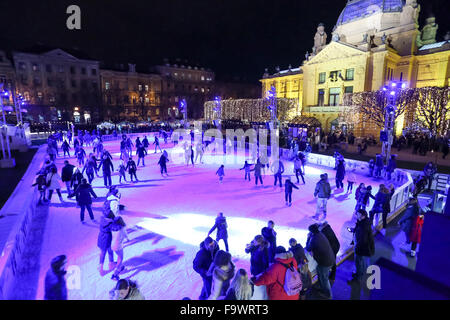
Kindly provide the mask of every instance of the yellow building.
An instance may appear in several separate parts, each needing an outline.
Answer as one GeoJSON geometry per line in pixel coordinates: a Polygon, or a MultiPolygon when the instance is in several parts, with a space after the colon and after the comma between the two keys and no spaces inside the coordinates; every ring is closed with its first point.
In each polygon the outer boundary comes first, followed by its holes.
{"type": "MultiPolygon", "coordinates": [[[[263,97],[272,85],[276,87],[278,97],[299,98],[297,114],[317,118],[325,131],[344,126],[354,131],[357,136],[372,134],[378,136],[380,128],[366,120],[360,115],[355,115],[357,121],[345,123],[340,116],[345,108],[344,101],[344,94],[357,92],[378,90],[390,81],[403,81],[411,88],[431,86],[448,86],[450,78],[450,41],[435,42],[437,27],[434,17],[428,17],[423,28],[419,29],[418,21],[420,7],[415,0],[349,0],[339,17],[333,32],[331,41],[327,44],[327,36],[321,23],[318,27],[314,39],[314,46],[311,53],[307,53],[300,67],[277,72],[271,75],[266,71],[261,81],[263,97]]],[[[400,116],[396,124],[398,132],[410,123],[400,116]]]]}

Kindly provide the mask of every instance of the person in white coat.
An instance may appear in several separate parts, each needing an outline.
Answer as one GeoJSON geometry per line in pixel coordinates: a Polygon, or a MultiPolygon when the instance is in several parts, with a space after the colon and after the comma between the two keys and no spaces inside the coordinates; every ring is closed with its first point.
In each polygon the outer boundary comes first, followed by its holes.
{"type": "Polygon", "coordinates": [[[48,194],[48,201],[51,202],[51,198],[55,189],[57,193],[61,202],[64,202],[61,193],[61,185],[62,181],[61,178],[57,172],[57,169],[54,167],[52,167],[50,172],[47,175],[46,179],[48,194]]]}
{"type": "Polygon", "coordinates": [[[120,216],[116,216],[113,223],[111,227],[112,234],[111,249],[116,253],[117,257],[117,262],[116,267],[111,279],[115,280],[119,280],[119,274],[126,268],[122,264],[124,255],[123,250],[123,241],[129,241],[128,235],[126,229],[126,225],[124,221],[120,216]]]}

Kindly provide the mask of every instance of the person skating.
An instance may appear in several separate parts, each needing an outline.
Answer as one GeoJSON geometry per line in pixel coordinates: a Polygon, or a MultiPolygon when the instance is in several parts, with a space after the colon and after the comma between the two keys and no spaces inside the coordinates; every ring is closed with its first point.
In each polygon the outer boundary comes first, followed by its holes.
{"type": "Polygon", "coordinates": [[[194,152],[192,144],[189,148],[191,149],[189,149],[190,159],[192,164],[194,167],[194,152]]]}
{"type": "Polygon", "coordinates": [[[165,150],[158,161],[158,165],[160,166],[161,175],[163,176],[164,172],[167,176],[167,163],[169,160],[167,156],[167,154],[165,150]]]}
{"type": "Polygon", "coordinates": [[[367,274],[367,268],[369,264],[370,257],[374,255],[375,251],[375,246],[374,239],[372,231],[371,224],[366,211],[360,208],[357,213],[357,221],[356,225],[354,229],[349,230],[353,232],[355,247],[354,245],[355,259],[354,257],[356,271],[353,275],[352,279],[348,281],[350,283],[354,281],[359,282],[363,282],[363,280],[367,274]]]}
{"type": "Polygon", "coordinates": [[[46,198],[45,194],[46,192],[46,175],[44,174],[39,174],[37,177],[35,183],[31,185],[34,186],[38,185],[38,190],[40,193],[40,197],[38,203],[39,206],[47,201],[46,198]]]}
{"type": "Polygon", "coordinates": [[[369,162],[368,168],[369,170],[369,177],[373,177],[375,167],[375,163],[373,159],[372,158],[369,162]]]}
{"type": "Polygon", "coordinates": [[[331,269],[336,262],[334,253],[332,248],[328,240],[325,235],[320,232],[318,224],[314,224],[309,226],[309,232],[305,249],[309,252],[311,252],[318,265],[317,264],[316,270],[321,293],[325,298],[330,299],[332,298],[331,284],[329,278],[331,269]]]}
{"type": "Polygon", "coordinates": [[[134,146],[132,142],[130,137],[129,136],[126,140],[126,148],[127,152],[131,158],[132,155],[132,150],[134,146]]]}
{"type": "Polygon", "coordinates": [[[145,149],[141,143],[137,148],[136,153],[138,157],[138,161],[137,165],[138,167],[142,159],[142,166],[145,167],[145,157],[146,153],[145,149]]]}
{"type": "Polygon", "coordinates": [[[126,154],[128,159],[127,147],[127,144],[126,137],[122,137],[122,141],[120,143],[120,149],[121,153],[120,157],[121,161],[122,159],[123,161],[126,154]]]}
{"type": "Polygon", "coordinates": [[[122,184],[122,177],[126,183],[127,182],[126,177],[126,167],[123,160],[120,160],[118,171],[119,173],[119,183],[122,184]]]}
{"type": "Polygon", "coordinates": [[[120,201],[121,195],[119,191],[116,186],[111,186],[106,196],[106,201],[104,202],[103,209],[103,214],[108,214],[110,210],[115,216],[120,215],[120,210],[124,210],[124,206],[120,204],[120,201]]]}
{"type": "Polygon", "coordinates": [[[269,251],[268,249],[269,255],[269,262],[273,263],[275,254],[275,250],[277,246],[276,240],[276,236],[277,234],[274,229],[275,223],[271,220],[270,220],[267,227],[262,228],[261,233],[261,234],[264,238],[269,244],[269,251]]]}
{"type": "Polygon", "coordinates": [[[292,204],[292,194],[293,188],[294,188],[298,190],[299,188],[293,184],[289,178],[288,177],[285,181],[285,198],[286,206],[291,206],[292,204]]]}
{"type": "Polygon", "coordinates": [[[328,176],[326,173],[320,175],[321,180],[316,184],[314,195],[317,199],[317,205],[316,214],[312,217],[315,219],[319,219],[320,215],[322,214],[324,215],[323,219],[325,219],[327,215],[327,202],[331,195],[331,187],[328,181],[328,176]]]}
{"type": "Polygon", "coordinates": [[[197,164],[197,160],[199,156],[200,158],[200,162],[202,165],[203,161],[202,160],[203,156],[205,149],[204,151],[204,147],[203,143],[197,143],[196,148],[195,164],[196,162],[197,164]]]}
{"type": "Polygon", "coordinates": [[[193,269],[201,276],[203,281],[203,285],[199,300],[207,300],[211,293],[212,280],[212,276],[208,274],[209,269],[217,252],[220,250],[217,244],[211,237],[207,237],[200,245],[200,249],[197,253],[195,258],[193,262],[193,269]]]}
{"type": "Polygon", "coordinates": [[[51,172],[47,174],[46,179],[46,188],[49,192],[48,193],[48,201],[51,202],[51,199],[54,191],[56,190],[60,200],[60,202],[64,202],[62,197],[61,190],[61,183],[62,181],[58,173],[56,168],[52,167],[51,172]]]}
{"type": "Polygon", "coordinates": [[[85,161],[84,159],[86,158],[86,153],[84,149],[80,146],[76,152],[76,154],[79,166],[80,166],[84,165],[85,161]]]}
{"type": "Polygon", "coordinates": [[[136,282],[126,279],[120,279],[117,283],[114,289],[110,291],[110,299],[113,300],[145,300],[145,298],[141,292],[140,291],[136,283],[136,282]]]}
{"type": "Polygon", "coordinates": [[[229,287],[231,280],[234,276],[235,270],[235,266],[231,260],[232,259],[231,254],[220,249],[216,254],[207,274],[212,277],[211,293],[207,300],[223,300],[229,287]]]}
{"type": "Polygon", "coordinates": [[[344,187],[343,181],[345,177],[346,172],[345,167],[345,163],[343,160],[339,160],[337,165],[336,172],[337,170],[335,179],[336,181],[336,188],[339,189],[343,189],[344,187]]]}
{"type": "Polygon", "coordinates": [[[73,173],[75,169],[75,166],[71,164],[66,160],[64,162],[64,166],[62,169],[61,174],[62,182],[65,183],[67,191],[67,192],[68,197],[71,193],[72,192],[71,187],[71,182],[73,173]]]}
{"type": "Polygon", "coordinates": [[[397,167],[396,162],[396,155],[391,155],[391,159],[390,157],[386,170],[387,175],[387,179],[389,182],[392,178],[392,174],[397,167]]]}
{"type": "Polygon", "coordinates": [[[258,159],[253,169],[249,170],[255,172],[255,185],[258,185],[258,181],[260,181],[260,184],[263,185],[262,174],[262,170],[264,166],[259,159],[258,159]]]}
{"type": "Polygon", "coordinates": [[[135,178],[136,182],[138,181],[137,174],[136,176],[137,168],[136,164],[132,157],[130,157],[126,167],[126,171],[127,169],[129,172],[131,182],[133,182],[133,177],[135,178]]]}
{"type": "MultiPolygon", "coordinates": [[[[335,257],[335,262],[338,253],[340,248],[340,244],[338,238],[337,238],[335,233],[327,221],[325,221],[320,224],[319,225],[319,231],[326,237],[329,242],[332,249],[335,257]]],[[[336,261],[335,264],[332,266],[329,278],[331,287],[334,284],[336,275],[336,270],[337,268],[336,261]]]]}
{"type": "Polygon", "coordinates": [[[222,212],[219,212],[214,225],[211,229],[208,234],[208,238],[212,232],[216,229],[217,229],[216,241],[218,244],[219,240],[223,240],[225,245],[226,251],[229,252],[228,241],[228,235],[227,230],[228,226],[226,220],[226,218],[224,217],[222,212]]]}
{"type": "Polygon", "coordinates": [[[375,167],[375,176],[376,178],[380,178],[381,177],[381,173],[384,166],[382,156],[381,154],[376,154],[375,167]]]}
{"type": "Polygon", "coordinates": [[[421,241],[422,230],[424,222],[424,214],[420,212],[413,220],[413,222],[411,230],[409,237],[409,239],[411,243],[411,248],[410,255],[415,258],[417,246],[421,241]]]}
{"type": "Polygon", "coordinates": [[[155,152],[153,153],[157,153],[157,148],[159,148],[161,152],[162,154],[162,152],[159,141],[158,137],[155,135],[154,143],[153,143],[155,146],[155,152]]]}
{"type": "Polygon", "coordinates": [[[97,196],[93,190],[91,186],[86,179],[82,179],[81,183],[74,192],[69,198],[75,196],[77,197],[77,201],[80,207],[80,222],[84,224],[84,218],[85,208],[88,211],[91,221],[95,221],[92,209],[92,196],[97,199],[97,196]]]}
{"type": "Polygon", "coordinates": [[[97,244],[101,252],[100,254],[98,270],[101,276],[103,276],[105,272],[103,268],[105,259],[106,253],[108,253],[109,263],[109,269],[113,269],[116,265],[114,261],[114,254],[111,248],[112,238],[112,233],[111,228],[115,217],[111,210],[106,216],[102,215],[99,228],[99,233],[98,237],[97,244]]]}
{"type": "Polygon", "coordinates": [[[70,159],[70,154],[69,149],[70,151],[70,146],[66,140],[65,139],[62,145],[62,149],[64,154],[64,159],[66,155],[66,152],[67,154],[70,159]]]}
{"type": "Polygon", "coordinates": [[[267,291],[269,300],[299,300],[299,295],[301,288],[301,281],[297,292],[291,296],[287,294],[284,288],[286,277],[286,273],[288,269],[297,270],[298,266],[296,261],[293,256],[293,253],[280,246],[275,249],[275,262],[262,274],[252,278],[252,282],[257,286],[263,285],[267,286],[267,291]]]}
{"type": "Polygon", "coordinates": [[[83,175],[85,171],[88,178],[89,184],[91,184],[94,179],[94,175],[96,171],[97,165],[96,160],[92,159],[92,157],[90,157],[85,164],[82,171],[82,173],[83,175]]]}
{"type": "Polygon", "coordinates": [[[221,165],[219,169],[216,171],[216,175],[220,176],[219,177],[219,183],[222,183],[223,181],[223,177],[225,176],[224,169],[224,165],[221,165]]]}
{"type": "Polygon", "coordinates": [[[283,161],[278,160],[273,163],[271,169],[274,174],[274,186],[278,185],[277,184],[277,182],[279,182],[279,186],[282,187],[282,175],[284,172],[284,166],[282,162],[283,161]]]}
{"type": "Polygon", "coordinates": [[[389,191],[385,186],[384,184],[380,184],[379,190],[375,196],[375,201],[373,206],[370,212],[370,220],[373,225],[373,223],[375,215],[377,215],[377,219],[378,221],[378,215],[379,213],[383,213],[383,208],[389,196],[389,191]]]}
{"type": "Polygon", "coordinates": [[[44,300],[67,300],[67,289],[65,277],[66,273],[65,267],[67,260],[66,255],[61,255],[52,259],[50,267],[46,274],[45,279],[44,285],[45,289],[44,300]]]}
{"type": "Polygon", "coordinates": [[[251,175],[250,177],[251,167],[253,165],[249,164],[246,160],[243,168],[240,168],[240,170],[245,170],[245,179],[246,181],[248,177],[248,181],[251,181],[251,175]]]}
{"type": "Polygon", "coordinates": [[[101,167],[103,170],[104,186],[107,187],[112,185],[112,181],[111,176],[113,171],[114,173],[114,167],[112,162],[110,159],[110,158],[105,155],[104,155],[98,167],[98,169],[99,171],[101,167]]]}
{"type": "Polygon", "coordinates": [[[145,150],[146,155],[147,154],[147,150],[149,147],[149,142],[146,135],[145,137],[144,135],[144,139],[142,140],[142,144],[145,150]]]}
{"type": "Polygon", "coordinates": [[[405,235],[405,243],[403,246],[411,244],[410,237],[414,222],[419,215],[420,213],[420,209],[419,207],[417,198],[411,197],[408,204],[406,209],[402,217],[398,222],[398,223],[401,227],[401,228],[405,235]]]}
{"type": "Polygon", "coordinates": [[[304,176],[302,170],[303,165],[301,160],[299,156],[297,155],[294,160],[294,172],[296,176],[297,180],[297,183],[299,183],[299,174],[301,177],[304,185],[305,183],[305,181],[304,176]]]}
{"type": "Polygon", "coordinates": [[[126,229],[126,225],[122,217],[115,217],[113,223],[111,227],[112,235],[111,248],[117,256],[117,260],[116,267],[111,279],[119,281],[119,274],[124,271],[125,268],[122,263],[123,263],[124,254],[123,249],[123,242],[129,240],[128,235],[126,229]]]}
{"type": "Polygon", "coordinates": [[[355,169],[351,170],[347,176],[347,181],[348,185],[347,189],[347,193],[352,193],[354,183],[356,183],[356,178],[355,169]]]}

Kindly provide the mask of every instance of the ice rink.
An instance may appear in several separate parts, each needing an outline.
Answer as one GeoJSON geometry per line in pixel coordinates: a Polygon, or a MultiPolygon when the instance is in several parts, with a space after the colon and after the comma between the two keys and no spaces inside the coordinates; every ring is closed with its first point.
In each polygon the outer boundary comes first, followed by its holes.
{"type": "MultiPolygon", "coordinates": [[[[124,183],[120,185],[117,171],[119,160],[119,141],[104,143],[105,148],[112,154],[115,171],[112,180],[114,185],[118,185],[122,196],[121,203],[127,207],[122,214],[128,226],[131,241],[125,244],[124,253],[125,270],[119,277],[136,280],[146,298],[154,300],[181,299],[185,296],[196,300],[200,294],[202,283],[200,276],[193,270],[192,263],[200,243],[213,225],[217,212],[223,212],[227,218],[230,250],[237,268],[244,268],[249,271],[249,256],[244,251],[245,247],[269,220],[274,220],[278,245],[289,247],[288,240],[293,237],[305,246],[308,225],[316,222],[311,218],[315,214],[316,202],[313,196],[315,185],[321,173],[327,172],[332,186],[332,197],[328,203],[328,220],[341,242],[341,252],[347,248],[351,240],[347,227],[355,224],[351,220],[355,203],[354,192],[360,182],[372,185],[375,195],[381,182],[360,175],[351,194],[346,193],[347,181],[344,190],[335,190],[335,170],[312,166],[306,166],[306,185],[298,184],[299,190],[294,189],[292,207],[286,207],[284,199],[284,188],[274,187],[274,177],[267,171],[263,178],[265,186],[255,185],[253,172],[251,182],[244,180],[244,170],[240,171],[246,157],[241,153],[235,160],[227,159],[223,184],[219,184],[218,178],[215,174],[219,164],[201,164],[191,165],[168,163],[168,177],[162,177],[157,164],[161,153],[154,154],[154,146],[150,146],[148,155],[145,159],[146,167],[139,166],[137,173],[139,183],[124,183]]],[[[92,223],[86,211],[86,225],[81,224],[79,212],[74,199],[67,199],[66,187],[62,185],[64,203],[60,202],[57,195],[53,196],[41,251],[39,286],[36,299],[43,299],[45,274],[53,257],[65,253],[68,257],[68,265],[79,266],[81,278],[80,289],[69,290],[69,299],[109,299],[108,293],[117,282],[111,279],[112,272],[101,277],[97,269],[100,251],[97,246],[98,223],[92,223]]],[[[94,190],[99,198],[93,204],[95,218],[99,221],[106,192],[101,175],[93,181],[94,190]]],[[[284,161],[286,169],[283,181],[290,175],[292,181],[297,182],[293,172],[293,163],[284,161]]],[[[59,157],[56,162],[59,174],[65,158],[59,157]]],[[[169,151],[173,144],[160,146],[169,151]]],[[[70,157],[70,163],[77,164],[76,158],[70,157]]],[[[204,162],[213,162],[206,160],[213,155],[205,155],[204,162]]],[[[90,153],[92,148],[87,146],[86,153],[90,153]]],[[[108,257],[104,267],[108,270],[108,257]]],[[[223,241],[218,244],[224,249],[223,241]]]]}

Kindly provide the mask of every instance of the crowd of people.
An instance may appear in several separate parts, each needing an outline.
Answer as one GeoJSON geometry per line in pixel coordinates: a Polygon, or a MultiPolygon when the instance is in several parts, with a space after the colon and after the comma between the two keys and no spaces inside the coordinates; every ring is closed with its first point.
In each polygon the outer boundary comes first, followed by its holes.
{"type": "MultiPolygon", "coordinates": [[[[306,299],[312,288],[312,278],[306,251],[317,262],[318,295],[325,299],[332,299],[332,287],[336,274],[336,260],[340,247],[339,241],[327,220],[327,203],[331,196],[331,187],[327,174],[323,173],[316,184],[314,195],[317,205],[314,224],[310,225],[307,240],[304,246],[295,239],[290,239],[288,248],[278,245],[275,224],[272,220],[245,248],[245,252],[250,255],[250,270],[236,269],[233,263],[228,244],[228,225],[224,213],[219,213],[193,261],[193,267],[203,280],[203,286],[199,299],[254,300],[291,300],[306,299]],[[224,243],[224,251],[218,246],[221,239],[224,243]],[[216,241],[210,236],[217,230],[216,241]]],[[[96,221],[92,208],[93,201],[97,196],[92,187],[92,182],[102,169],[104,184],[108,191],[100,219],[97,245],[100,250],[98,271],[102,276],[112,271],[111,279],[116,280],[117,284],[111,292],[111,297],[115,299],[144,299],[136,283],[119,277],[124,270],[123,261],[123,243],[129,241],[126,222],[120,211],[125,207],[120,204],[121,195],[117,187],[112,185],[111,176],[114,170],[111,154],[104,148],[101,135],[96,132],[79,132],[78,137],[54,135],[49,137],[47,150],[48,158],[37,175],[36,184],[41,194],[39,204],[50,202],[55,190],[62,203],[61,184],[65,183],[68,199],[75,198],[80,210],[80,220],[83,224],[86,209],[91,220],[96,221]],[[64,151],[63,158],[74,157],[78,162],[78,167],[65,160],[60,177],[54,160],[59,156],[58,141],[64,151]],[[86,156],[83,146],[93,147],[93,152],[86,156]],[[107,253],[109,261],[108,270],[103,270],[107,253]],[[73,155],[69,154],[72,146],[74,150],[73,155]]],[[[362,281],[370,258],[374,253],[374,242],[373,237],[375,216],[382,215],[383,228],[387,228],[387,216],[391,212],[390,203],[395,191],[396,171],[395,154],[384,168],[380,168],[378,154],[373,167],[369,164],[370,176],[380,177],[383,169],[390,185],[380,184],[378,192],[373,196],[371,187],[361,183],[355,190],[355,202],[354,217],[357,224],[349,231],[353,232],[355,248],[355,273],[350,281],[362,281]],[[369,211],[370,198],[375,201],[369,211]]],[[[281,160],[270,162],[268,157],[257,152],[252,154],[253,161],[247,160],[240,170],[244,170],[244,181],[251,181],[251,173],[254,172],[255,185],[263,184],[263,174],[270,169],[274,179],[274,187],[284,187],[284,202],[291,207],[293,190],[299,189],[300,177],[305,185],[305,165],[307,161],[307,145],[298,145],[293,161],[296,183],[285,177],[285,166],[281,160]]],[[[141,141],[138,136],[134,142],[124,133],[120,142],[119,183],[126,182],[127,170],[132,182],[139,182],[136,173],[139,165],[145,166],[145,158],[153,145],[155,153],[161,153],[158,163],[162,175],[167,173],[168,153],[160,147],[160,138],[167,144],[170,136],[161,130],[159,135],[154,135],[151,143],[145,135],[141,141]],[[133,150],[138,158],[138,165],[133,161],[133,150]]],[[[67,298],[67,292],[63,290],[65,256],[58,256],[52,262],[46,280],[46,299],[67,298]]],[[[411,255],[414,256],[417,245],[420,241],[420,229],[423,224],[423,215],[418,214],[417,199],[411,200],[407,217],[401,220],[402,227],[407,235],[407,242],[411,242],[411,255]]],[[[353,195],[353,185],[357,183],[355,171],[346,171],[345,159],[340,154],[336,154],[336,190],[353,195]],[[343,184],[347,177],[347,189],[343,184]]],[[[208,146],[202,142],[195,144],[192,134],[192,141],[184,141],[182,146],[185,152],[186,165],[202,162],[202,158],[208,146]]],[[[216,173],[222,183],[225,176],[225,166],[221,165],[216,173]]],[[[427,166],[424,171],[427,180],[435,172],[433,167],[427,166]]]]}

